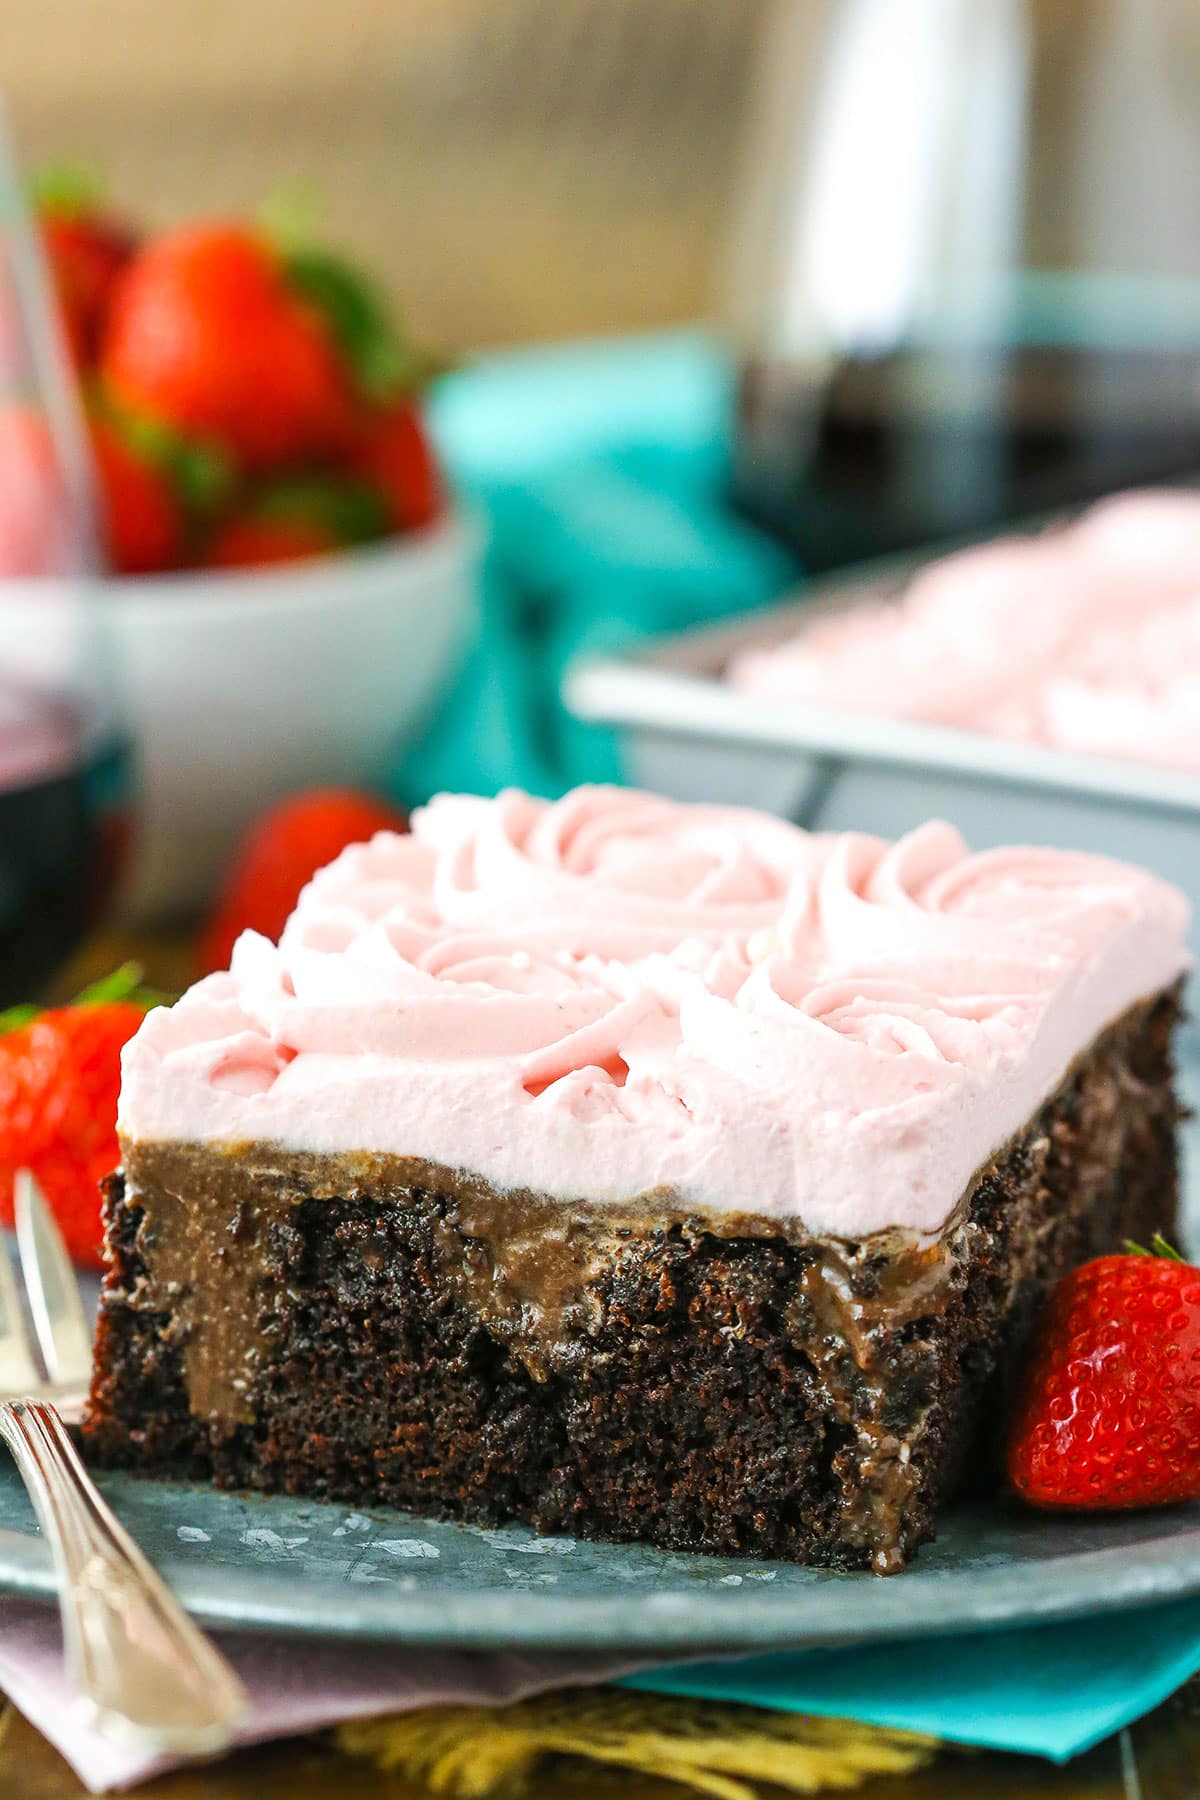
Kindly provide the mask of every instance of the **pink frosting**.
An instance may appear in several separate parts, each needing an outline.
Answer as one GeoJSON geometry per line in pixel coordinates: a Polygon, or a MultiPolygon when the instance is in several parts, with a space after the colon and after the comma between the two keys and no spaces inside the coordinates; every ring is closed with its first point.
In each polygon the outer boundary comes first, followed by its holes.
{"type": "Polygon", "coordinates": [[[856,1235],[893,1225],[936,1232],[980,1163],[1024,1123],[1094,1034],[1131,1004],[1174,980],[1186,966],[1187,901],[1144,872],[1100,858],[1033,848],[971,854],[951,826],[933,822],[893,846],[859,834],[815,836],[750,810],[680,805],[630,790],[583,787],[553,805],[510,790],[494,800],[443,796],[415,816],[412,836],[384,834],[343,854],[308,886],[277,948],[253,933],[238,940],[231,972],[207,977],[170,1009],[152,1012],[126,1049],[119,1126],[128,1140],[265,1140],[310,1152],[358,1149],[419,1157],[475,1172],[498,1186],[615,1203],[656,1191],[700,1208],[798,1217],[814,1231],[856,1235]]]}
{"type": "Polygon", "coordinates": [[[815,618],[781,648],[744,654],[729,667],[730,682],[764,698],[908,718],[1015,737],[1079,751],[1140,759],[1200,772],[1200,494],[1147,491],[1121,496],[1096,506],[1075,525],[1030,538],[1002,540],[936,561],[915,578],[899,603],[869,604],[815,618]]]}

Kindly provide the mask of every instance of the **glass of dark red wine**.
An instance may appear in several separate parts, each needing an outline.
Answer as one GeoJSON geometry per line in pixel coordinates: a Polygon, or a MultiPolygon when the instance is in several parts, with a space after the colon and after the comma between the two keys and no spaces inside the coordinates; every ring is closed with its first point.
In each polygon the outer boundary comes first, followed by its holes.
{"type": "Polygon", "coordinates": [[[0,1006],[35,998],[98,917],[117,872],[125,823],[124,752],[104,634],[89,458],[81,409],[52,294],[7,133],[0,113],[0,1006]]]}
{"type": "Polygon", "coordinates": [[[742,371],[733,486],[738,507],[789,543],[813,572],[1055,514],[1122,487],[1193,480],[1200,474],[1200,137],[1200,41],[1195,0],[944,0],[909,8],[888,0],[773,0],[768,25],[734,253],[730,314],[742,371]]]}

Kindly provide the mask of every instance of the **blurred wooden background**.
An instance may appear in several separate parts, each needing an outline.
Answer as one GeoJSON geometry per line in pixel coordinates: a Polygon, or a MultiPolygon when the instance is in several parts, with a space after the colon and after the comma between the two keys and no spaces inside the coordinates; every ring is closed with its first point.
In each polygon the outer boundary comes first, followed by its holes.
{"type": "Polygon", "coordinates": [[[449,346],[658,325],[707,313],[716,287],[757,43],[768,0],[106,0],[3,0],[0,64],[23,156],[32,168],[64,157],[96,166],[116,199],[154,223],[189,214],[250,209],[297,176],[313,181],[326,234],[362,256],[393,288],[423,336],[449,346]]]}

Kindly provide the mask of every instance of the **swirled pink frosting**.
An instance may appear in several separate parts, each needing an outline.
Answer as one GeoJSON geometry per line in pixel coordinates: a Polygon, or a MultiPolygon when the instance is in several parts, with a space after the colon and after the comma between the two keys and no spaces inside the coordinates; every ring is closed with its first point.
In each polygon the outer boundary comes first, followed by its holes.
{"type": "Polygon", "coordinates": [[[1077,524],[1033,537],[1002,540],[944,558],[918,574],[898,603],[870,604],[813,618],[793,640],[771,650],[745,653],[730,665],[730,682],[762,698],[928,721],[1102,755],[1135,758],[1200,772],[1200,494],[1145,491],[1121,496],[1095,506],[1077,524]]]}
{"type": "Polygon", "coordinates": [[[1172,982],[1186,966],[1187,902],[1174,888],[1119,862],[1040,848],[971,853],[949,825],[932,823],[892,846],[864,835],[816,836],[750,810],[680,805],[627,789],[581,788],[553,805],[511,790],[492,800],[443,796],[414,817],[412,836],[383,834],[344,853],[308,886],[277,948],[253,933],[238,940],[231,972],[206,977],[170,1009],[152,1012],[126,1049],[119,1124],[124,1140],[263,1141],[314,1152],[363,1150],[412,1156],[474,1172],[501,1189],[525,1188],[571,1200],[671,1202],[800,1218],[812,1231],[855,1235],[895,1225],[936,1232],[980,1164],[1024,1123],[1096,1033],[1133,1003],[1172,982]]]}

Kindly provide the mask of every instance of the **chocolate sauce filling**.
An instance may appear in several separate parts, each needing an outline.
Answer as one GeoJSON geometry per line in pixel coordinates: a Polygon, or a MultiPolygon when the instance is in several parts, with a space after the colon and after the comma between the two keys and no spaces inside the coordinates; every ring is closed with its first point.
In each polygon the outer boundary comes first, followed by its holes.
{"type": "Polygon", "coordinates": [[[648,1222],[659,1232],[677,1229],[685,1240],[766,1238],[814,1248],[787,1322],[794,1335],[819,1343],[818,1360],[832,1372],[845,1358],[868,1373],[880,1334],[939,1307],[957,1257],[953,1236],[924,1247],[906,1231],[878,1234],[857,1245],[825,1239],[818,1246],[795,1222],[742,1213],[699,1214],[656,1194],[626,1205],[569,1203],[519,1190],[500,1191],[467,1174],[413,1159],[358,1153],[326,1156],[256,1145],[157,1144],[127,1146],[124,1170],[127,1192],[143,1209],[137,1244],[146,1273],[128,1304],[170,1318],[169,1335],[181,1350],[191,1410],[198,1418],[250,1423],[258,1375],[269,1353],[275,1304],[268,1247],[272,1228],[304,1200],[368,1200],[427,1216],[439,1290],[468,1311],[542,1383],[596,1321],[596,1275],[646,1234],[648,1222]]]}
{"type": "MultiPolygon", "coordinates": [[[[117,1254],[103,1294],[100,1359],[89,1430],[100,1449],[122,1450],[103,1365],[107,1336],[135,1320],[181,1369],[186,1409],[216,1465],[273,1485],[278,1478],[242,1462],[292,1385],[297,1343],[372,1344],[377,1333],[411,1328],[371,1312],[401,1262],[414,1345],[439,1326],[462,1362],[428,1364],[432,1383],[472,1382],[475,1336],[526,1395],[521,1407],[600,1424],[587,1396],[601,1363],[653,1408],[663,1379],[682,1330],[712,1343],[712,1375],[682,1376],[678,1401],[663,1388],[664,1432],[696,1406],[696,1445],[711,1431],[712,1392],[742,1378],[722,1366],[721,1333],[752,1334],[764,1371],[778,1355],[804,1395],[795,1438],[829,1459],[825,1470],[798,1465],[794,1480],[822,1493],[822,1544],[807,1555],[890,1572],[928,1529],[929,1507],[968,1457],[969,1426],[951,1453],[955,1417],[973,1418],[984,1386],[1062,1260],[1136,1229],[1163,1190],[1154,1223],[1168,1223],[1174,1198],[1169,1040],[1177,999],[1169,994],[1132,1011],[1097,1040],[1027,1127],[982,1167],[934,1242],[897,1229],[855,1241],[810,1237],[798,1223],[743,1211],[704,1215],[659,1191],[625,1205],[566,1202],[523,1191],[498,1191],[477,1177],[414,1159],[359,1153],[317,1155],[264,1145],[130,1144],[114,1217],[137,1222],[134,1243],[117,1254]],[[697,1273],[681,1319],[681,1281],[690,1257],[697,1273]]],[[[378,1491],[404,1502],[460,1506],[471,1516],[557,1517],[548,1497],[567,1477],[568,1462],[529,1480],[535,1498],[487,1504],[485,1489],[455,1500],[427,1458],[378,1491]]],[[[800,1555],[795,1525],[748,1500],[749,1531],[800,1555]]],[[[651,1512],[636,1526],[598,1526],[600,1534],[688,1541],[679,1521],[655,1527],[651,1512]]],[[[724,1540],[718,1517],[696,1526],[692,1540],[710,1547],[724,1540]]],[[[775,1483],[773,1453],[764,1439],[763,1483],[775,1483]]],[[[605,1483],[621,1468],[598,1442],[605,1483]]],[[[564,1527],[588,1530],[577,1499],[564,1527]]],[[[714,1480],[730,1476],[716,1443],[714,1480]]],[[[677,1479],[650,1463],[646,1482],[677,1479]]],[[[155,1433],[135,1425],[131,1439],[149,1444],[155,1433]]],[[[777,1455],[795,1455],[784,1432],[777,1455]]],[[[744,1404],[757,1407],[752,1376],[744,1404]]]]}

